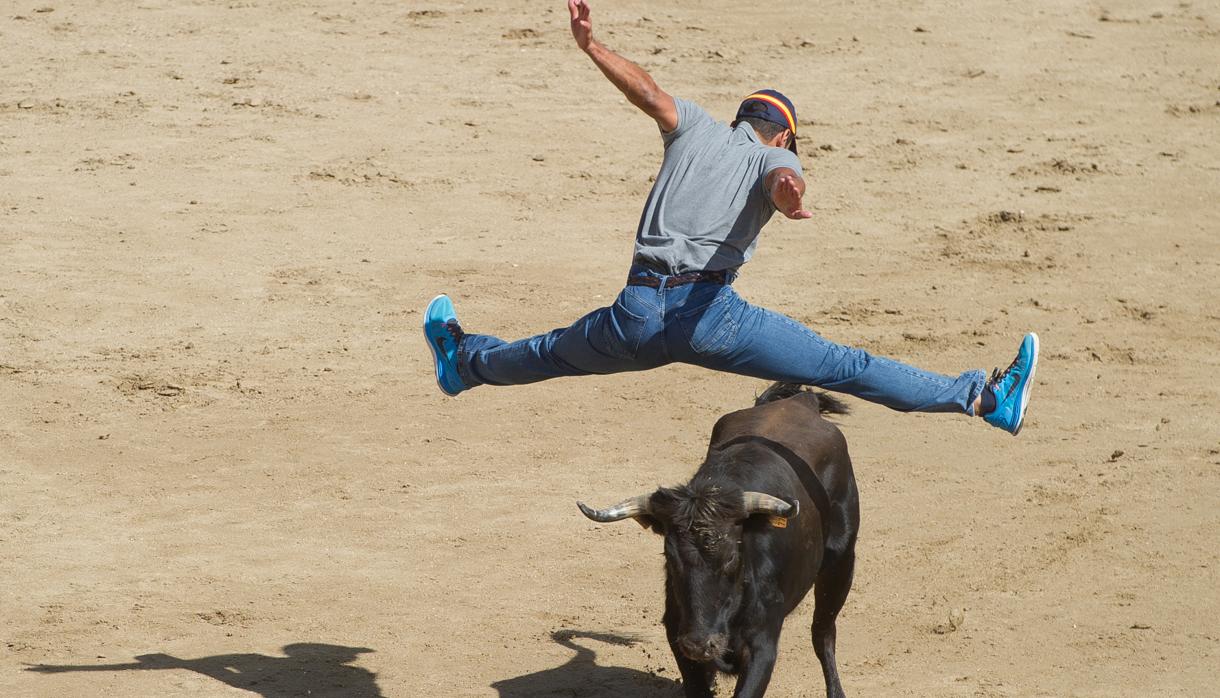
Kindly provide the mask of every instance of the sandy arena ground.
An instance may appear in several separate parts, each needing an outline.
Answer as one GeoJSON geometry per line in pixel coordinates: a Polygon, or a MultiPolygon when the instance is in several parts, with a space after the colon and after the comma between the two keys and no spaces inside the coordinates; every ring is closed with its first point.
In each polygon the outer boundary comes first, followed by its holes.
{"type": "MultiPolygon", "coordinates": [[[[651,121],[633,110],[572,44],[561,0],[445,3],[143,0],[139,3],[20,0],[0,11],[0,18],[0,509],[0,696],[678,696],[662,627],[660,541],[632,524],[595,526],[577,513],[575,499],[602,504],[689,476],[718,414],[749,405],[762,382],[685,367],[440,396],[418,329],[426,300],[448,290],[467,328],[513,338],[564,325],[618,292],[661,145],[651,121]]],[[[1220,5],[1217,1],[772,3],[599,1],[593,5],[596,36],[649,69],[663,86],[726,119],[749,89],[775,85],[798,104],[814,221],[773,221],[737,287],[750,300],[788,313],[832,338],[945,372],[1007,364],[1023,331],[1039,331],[1044,347],[1029,424],[1018,440],[963,417],[899,414],[856,400],[842,425],[853,451],[864,507],[856,583],[839,625],[839,665],[851,696],[1219,696],[1220,631],[1220,5]]],[[[770,696],[823,696],[805,605],[790,618],[770,696]]]]}

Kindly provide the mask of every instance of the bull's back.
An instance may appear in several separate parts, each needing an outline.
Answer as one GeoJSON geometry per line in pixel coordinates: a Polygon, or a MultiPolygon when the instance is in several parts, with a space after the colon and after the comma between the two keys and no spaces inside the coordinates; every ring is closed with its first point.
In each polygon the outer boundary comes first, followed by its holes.
{"type": "Polygon", "coordinates": [[[709,449],[714,451],[728,442],[751,436],[764,438],[786,447],[817,472],[829,462],[840,459],[847,460],[846,440],[839,429],[820,414],[817,396],[811,393],[803,393],[790,397],[723,415],[714,426],[709,449]]]}

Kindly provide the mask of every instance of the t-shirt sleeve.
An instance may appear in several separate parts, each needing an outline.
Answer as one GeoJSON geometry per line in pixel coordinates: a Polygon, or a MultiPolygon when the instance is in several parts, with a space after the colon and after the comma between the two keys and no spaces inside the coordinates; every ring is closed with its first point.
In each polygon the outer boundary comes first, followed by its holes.
{"type": "Polygon", "coordinates": [[[763,189],[763,193],[770,202],[772,193],[766,188],[766,175],[781,167],[786,167],[795,172],[798,177],[804,177],[804,173],[800,169],[800,161],[796,154],[786,148],[767,148],[766,153],[763,157],[763,176],[759,177],[759,188],[763,189]]]}
{"type": "Polygon", "coordinates": [[[715,123],[714,119],[701,107],[693,102],[677,97],[673,97],[678,116],[678,123],[675,129],[667,133],[662,131],[662,137],[666,146],[688,133],[700,130],[702,128],[715,123]]]}
{"type": "Polygon", "coordinates": [[[799,159],[794,153],[787,149],[775,148],[767,148],[763,160],[763,164],[762,177],[765,178],[769,173],[778,168],[785,167],[789,168],[795,171],[798,176],[804,176],[799,159]]]}
{"type": "Polygon", "coordinates": [[[804,177],[798,157],[789,150],[771,147],[767,148],[762,160],[762,168],[761,175],[758,180],[758,189],[766,199],[767,203],[773,206],[766,185],[766,178],[773,170],[785,167],[794,170],[798,176],[804,177]]]}

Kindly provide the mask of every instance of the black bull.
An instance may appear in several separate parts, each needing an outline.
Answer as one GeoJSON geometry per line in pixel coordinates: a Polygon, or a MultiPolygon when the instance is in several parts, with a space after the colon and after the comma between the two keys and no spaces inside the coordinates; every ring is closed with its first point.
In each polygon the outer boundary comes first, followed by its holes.
{"type": "Polygon", "coordinates": [[[738,675],[734,697],[756,698],[764,694],[772,674],[784,618],[815,588],[812,639],[830,698],[843,697],[835,660],[836,618],[851,588],[859,520],[858,493],[844,436],[821,413],[847,413],[842,404],[826,395],[819,396],[790,384],[775,384],[758,398],[754,407],[722,416],[714,427],[707,457],[688,484],[632,498],[602,511],[579,505],[587,517],[603,522],[633,518],[663,536],[666,568],[666,608],[663,621],[688,697],[710,697],[717,670],[738,675]]]}

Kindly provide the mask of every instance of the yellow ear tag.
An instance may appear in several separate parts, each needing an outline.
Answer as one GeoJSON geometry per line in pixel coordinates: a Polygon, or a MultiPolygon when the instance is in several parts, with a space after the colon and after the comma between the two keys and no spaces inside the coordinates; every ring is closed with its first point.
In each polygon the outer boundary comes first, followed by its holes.
{"type": "Polygon", "coordinates": [[[772,527],[779,528],[786,528],[788,524],[787,518],[779,516],[769,516],[769,522],[772,527]]]}

